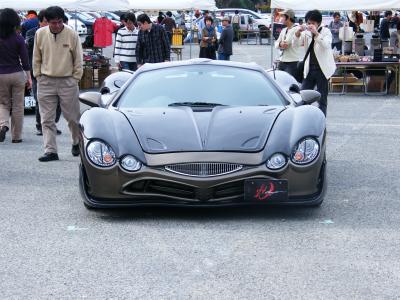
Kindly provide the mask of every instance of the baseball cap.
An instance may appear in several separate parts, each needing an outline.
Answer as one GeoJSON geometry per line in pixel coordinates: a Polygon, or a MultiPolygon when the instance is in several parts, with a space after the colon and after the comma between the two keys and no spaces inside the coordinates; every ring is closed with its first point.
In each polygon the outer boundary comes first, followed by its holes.
{"type": "Polygon", "coordinates": [[[295,19],[295,14],[293,10],[291,9],[287,9],[279,13],[282,15],[285,15],[289,17],[289,19],[295,19]]]}
{"type": "Polygon", "coordinates": [[[230,18],[227,16],[225,16],[222,20],[222,21],[226,21],[230,22],[230,18]]]}

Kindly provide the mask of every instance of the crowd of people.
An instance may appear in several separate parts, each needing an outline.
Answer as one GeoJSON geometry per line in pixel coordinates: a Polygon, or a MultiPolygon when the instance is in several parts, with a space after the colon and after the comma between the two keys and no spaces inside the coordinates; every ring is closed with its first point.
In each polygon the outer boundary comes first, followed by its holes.
{"type": "MultiPolygon", "coordinates": [[[[136,21],[135,14],[131,13],[123,14],[120,19],[123,26],[117,31],[114,58],[120,69],[128,69],[134,71],[142,64],[147,62],[170,61],[170,45],[172,44],[173,30],[182,27],[184,16],[180,16],[181,20],[175,21],[170,10],[165,15],[160,12],[156,22],[151,22],[150,18],[146,15],[145,19],[140,20],[139,16],[136,21]],[[142,53],[143,49],[149,49],[161,47],[153,50],[153,53],[142,53]],[[138,28],[148,28],[141,33],[138,28]],[[149,57],[145,60],[143,57],[149,57]],[[147,43],[147,46],[142,43],[147,43]]],[[[199,54],[199,58],[204,58],[224,60],[230,60],[234,35],[233,29],[231,25],[231,19],[227,17],[222,18],[222,30],[219,40],[217,37],[217,27],[214,19],[210,16],[208,11],[204,11],[202,17],[199,17],[197,24],[200,38],[199,45],[200,49],[199,54]]]]}
{"type": "MultiPolygon", "coordinates": [[[[79,156],[79,117],[80,113],[78,97],[79,91],[78,83],[83,74],[82,47],[78,34],[71,28],[65,25],[66,17],[63,9],[55,5],[39,12],[29,11],[26,20],[22,25],[17,13],[11,9],[3,9],[0,14],[0,143],[5,140],[7,133],[11,128],[11,143],[21,143],[23,123],[25,90],[32,88],[37,105],[36,114],[36,123],[37,135],[43,135],[44,154],[38,159],[43,162],[58,160],[56,136],[61,133],[56,126],[62,113],[68,124],[71,135],[71,153],[75,156],[79,156]]],[[[289,9],[281,12],[281,19],[285,26],[274,45],[280,52],[278,68],[290,74],[302,82],[302,89],[317,89],[320,93],[319,107],[323,113],[327,114],[328,80],[334,74],[336,67],[333,57],[332,48],[341,49],[341,41],[338,33],[343,25],[341,14],[334,12],[333,19],[326,28],[322,23],[322,13],[317,10],[308,11],[305,16],[305,24],[296,24],[295,12],[289,9]],[[301,46],[306,50],[304,57],[300,57],[301,46]]],[[[173,19],[170,11],[165,16],[160,14],[157,22],[152,22],[148,14],[140,14],[137,18],[133,12],[121,16],[122,27],[117,31],[114,48],[114,58],[120,69],[128,69],[134,71],[145,63],[157,63],[170,61],[170,47],[174,28],[181,26],[183,18],[178,23],[173,19]]],[[[230,60],[235,32],[235,17],[222,16],[223,29],[218,40],[216,24],[206,10],[199,22],[199,57],[211,59],[230,60]]],[[[380,25],[381,38],[390,38],[389,28],[393,22],[392,13],[388,11],[380,25]]],[[[354,21],[358,23],[356,14],[354,21]]]]}
{"type": "MultiPolygon", "coordinates": [[[[317,89],[321,95],[319,102],[319,107],[326,116],[327,110],[328,83],[331,76],[335,73],[336,67],[333,54],[333,50],[338,51],[342,51],[342,40],[340,36],[340,32],[347,21],[353,32],[358,34],[363,32],[361,25],[363,22],[363,17],[361,13],[357,12],[352,12],[345,18],[338,12],[334,12],[332,16],[333,19],[328,26],[324,26],[322,14],[317,10],[308,11],[305,16],[305,20],[306,24],[296,24],[296,18],[293,10],[288,9],[280,12],[281,17],[280,20],[285,26],[281,31],[275,43],[275,47],[280,50],[278,69],[289,73],[302,83],[301,89],[317,89]],[[305,49],[305,54],[303,57],[301,49],[305,49]]],[[[398,49],[400,37],[400,23],[397,14],[393,15],[392,11],[386,11],[381,22],[374,22],[381,41],[389,43],[394,49],[398,49]],[[389,29],[394,26],[398,29],[390,33],[389,29]]],[[[390,74],[388,81],[388,87],[393,80],[393,74],[390,74]]],[[[368,17],[373,21],[375,15],[372,14],[368,17]]]]}
{"type": "MultiPolygon", "coordinates": [[[[13,9],[5,8],[0,13],[0,142],[4,142],[7,132],[11,129],[11,143],[21,143],[24,112],[24,97],[27,89],[32,89],[36,104],[36,123],[37,135],[43,135],[44,154],[38,158],[40,162],[59,160],[56,138],[61,132],[56,125],[62,113],[67,122],[71,135],[71,152],[73,156],[79,156],[79,121],[80,113],[78,84],[83,74],[82,45],[78,34],[66,24],[67,20],[64,10],[56,5],[38,12],[29,10],[26,19],[22,24],[19,16],[13,9]]],[[[177,25],[170,12],[167,12],[166,17],[159,20],[159,24],[152,22],[147,14],[142,14],[137,17],[132,12],[121,16],[122,27],[117,31],[114,52],[115,61],[121,69],[135,70],[145,63],[157,63],[170,61],[170,47],[173,30],[177,25]]],[[[200,44],[200,57],[215,59],[217,51],[219,60],[229,60],[232,53],[232,45],[233,33],[229,17],[222,20],[224,27],[218,42],[216,35],[216,29],[212,17],[204,16],[203,21],[202,38],[200,44]]]]}
{"type": "Polygon", "coordinates": [[[64,26],[65,18],[64,10],[59,7],[55,6],[42,11],[38,14],[34,11],[29,11],[27,20],[21,25],[21,19],[13,9],[3,9],[0,13],[0,142],[4,142],[7,133],[11,127],[11,143],[19,143],[23,141],[22,136],[25,90],[32,88],[37,101],[36,120],[37,135],[43,135],[44,153],[38,160],[44,162],[58,159],[56,139],[56,135],[61,133],[56,126],[62,112],[64,117],[67,121],[72,137],[72,144],[71,153],[75,156],[79,156],[79,123],[80,109],[78,99],[79,92],[78,83],[82,75],[82,48],[78,34],[68,26],[64,26]]]}

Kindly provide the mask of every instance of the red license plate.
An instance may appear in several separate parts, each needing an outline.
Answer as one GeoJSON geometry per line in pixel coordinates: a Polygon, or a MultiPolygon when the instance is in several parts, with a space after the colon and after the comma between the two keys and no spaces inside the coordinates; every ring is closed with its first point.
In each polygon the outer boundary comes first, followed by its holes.
{"type": "Polygon", "coordinates": [[[250,179],[245,181],[244,186],[245,201],[256,202],[277,202],[286,201],[288,197],[288,180],[268,179],[250,179]]]}

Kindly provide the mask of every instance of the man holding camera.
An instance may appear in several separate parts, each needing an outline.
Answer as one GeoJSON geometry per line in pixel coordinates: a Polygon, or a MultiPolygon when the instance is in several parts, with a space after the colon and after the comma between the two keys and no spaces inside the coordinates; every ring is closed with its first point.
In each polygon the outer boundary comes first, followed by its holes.
{"type": "Polygon", "coordinates": [[[332,40],[332,36],[331,32],[328,28],[321,26],[322,20],[322,14],[317,10],[311,10],[306,13],[305,17],[307,25],[299,26],[295,34],[294,42],[299,46],[303,44],[307,49],[305,59],[303,76],[304,76],[301,89],[313,89],[317,86],[317,91],[320,92],[321,96],[320,100],[318,101],[319,107],[326,117],[327,111],[328,79],[334,74],[336,67],[331,47],[332,40]]]}

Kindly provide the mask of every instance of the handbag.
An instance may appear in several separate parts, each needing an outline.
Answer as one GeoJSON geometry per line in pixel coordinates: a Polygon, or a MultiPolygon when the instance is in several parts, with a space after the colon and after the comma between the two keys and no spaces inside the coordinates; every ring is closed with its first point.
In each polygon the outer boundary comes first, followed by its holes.
{"type": "MultiPolygon", "coordinates": [[[[297,70],[295,78],[300,84],[303,81],[304,77],[304,68],[305,62],[307,58],[310,53],[311,49],[314,45],[315,41],[313,36],[312,40],[307,50],[303,60],[298,62],[297,65],[297,70]]],[[[318,30],[319,34],[322,29],[322,27],[321,26],[318,30]]]]}

